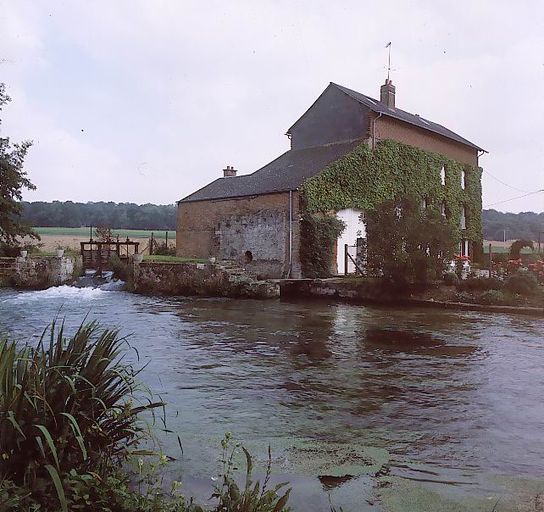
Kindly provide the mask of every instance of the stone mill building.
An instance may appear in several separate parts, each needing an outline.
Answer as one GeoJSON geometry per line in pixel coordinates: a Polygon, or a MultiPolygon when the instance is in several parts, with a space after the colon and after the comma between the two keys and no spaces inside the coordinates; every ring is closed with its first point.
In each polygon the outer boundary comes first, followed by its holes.
{"type": "MultiPolygon", "coordinates": [[[[460,183],[453,183],[452,187],[465,188],[466,173],[470,173],[471,190],[477,196],[470,213],[466,215],[464,205],[453,205],[460,215],[459,253],[468,255],[480,235],[478,228],[481,210],[481,195],[479,159],[484,150],[444,126],[398,108],[395,103],[395,87],[388,78],[381,87],[379,100],[331,82],[313,104],[287,131],[291,146],[289,150],[253,173],[240,176],[232,166],[225,167],[222,176],[178,202],[177,225],[177,256],[237,261],[263,277],[304,277],[301,262],[301,221],[304,208],[303,187],[308,181],[316,178],[334,163],[350,155],[363,144],[373,151],[382,141],[391,140],[444,158],[445,163],[436,169],[436,182],[448,183],[448,165],[454,162],[462,167],[460,183]],[[477,228],[471,233],[466,224],[469,219],[477,228]]],[[[330,212],[345,222],[346,228],[337,243],[336,256],[331,263],[331,272],[344,273],[344,244],[354,245],[358,237],[366,237],[361,208],[344,200],[342,207],[330,212]]],[[[347,177],[341,184],[348,192],[351,187],[361,189],[361,183],[354,184],[347,177]]],[[[463,189],[455,197],[462,197],[463,189]]]]}

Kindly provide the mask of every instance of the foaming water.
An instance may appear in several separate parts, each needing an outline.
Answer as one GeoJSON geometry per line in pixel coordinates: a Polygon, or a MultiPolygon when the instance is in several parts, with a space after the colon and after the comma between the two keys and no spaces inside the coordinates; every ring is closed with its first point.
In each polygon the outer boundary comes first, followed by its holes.
{"type": "Polygon", "coordinates": [[[125,288],[126,284],[124,281],[117,279],[112,279],[112,280],[100,286],[99,287],[100,290],[107,291],[121,291],[125,288]]]}
{"type": "MultiPolygon", "coordinates": [[[[462,492],[472,497],[488,494],[499,475],[532,478],[544,477],[542,428],[544,419],[542,367],[544,363],[543,319],[462,311],[371,308],[337,304],[190,298],[178,299],[155,298],[96,288],[73,288],[64,286],[39,292],[0,291],[0,331],[23,341],[37,335],[62,309],[68,331],[76,328],[85,317],[98,320],[108,327],[119,327],[136,351],[128,351],[127,357],[138,365],[148,364],[140,377],[168,403],[168,428],[180,434],[185,453],[175,468],[192,477],[184,481],[185,492],[209,498],[209,477],[215,473],[220,438],[230,430],[250,448],[259,462],[267,459],[266,447],[271,444],[275,467],[298,485],[292,494],[296,510],[329,511],[327,492],[333,492],[334,502],[348,510],[382,510],[357,506],[368,497],[366,476],[339,483],[334,492],[326,475],[338,474],[338,465],[345,464],[345,455],[369,447],[389,453],[388,471],[409,481],[434,481],[435,492],[462,492]]],[[[165,439],[165,448],[175,456],[178,445],[165,439]]]]}
{"type": "Polygon", "coordinates": [[[90,301],[97,299],[108,292],[100,288],[86,287],[77,287],[65,285],[56,287],[52,287],[44,290],[32,291],[20,293],[8,298],[1,299],[2,302],[18,303],[18,304],[51,299],[64,299],[90,301]]]}

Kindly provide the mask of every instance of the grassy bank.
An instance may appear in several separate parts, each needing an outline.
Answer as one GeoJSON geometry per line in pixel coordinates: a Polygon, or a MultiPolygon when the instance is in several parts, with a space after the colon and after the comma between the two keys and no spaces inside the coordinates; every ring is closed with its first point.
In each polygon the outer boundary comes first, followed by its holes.
{"type": "MultiPolygon", "coordinates": [[[[155,239],[165,239],[167,232],[169,240],[175,240],[176,232],[172,231],[125,229],[112,229],[113,236],[119,236],[120,239],[133,238],[141,238],[145,239],[150,238],[152,233],[155,239]]],[[[86,237],[88,240],[90,233],[90,228],[88,227],[71,228],[59,227],[35,227],[34,229],[39,235],[56,236],[63,236],[86,237]]]]}

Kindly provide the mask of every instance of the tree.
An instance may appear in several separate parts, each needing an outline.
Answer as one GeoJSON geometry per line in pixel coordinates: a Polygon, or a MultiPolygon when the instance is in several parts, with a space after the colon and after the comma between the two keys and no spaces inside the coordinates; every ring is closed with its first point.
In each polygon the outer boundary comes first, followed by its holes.
{"type": "Polygon", "coordinates": [[[510,259],[519,259],[521,256],[521,249],[526,248],[534,249],[534,245],[532,240],[521,240],[517,240],[512,243],[510,249],[509,253],[510,259]]]}
{"type": "Polygon", "coordinates": [[[103,225],[99,226],[97,226],[95,230],[95,235],[100,242],[109,242],[113,240],[113,235],[112,230],[109,226],[103,225]]]}
{"type": "Polygon", "coordinates": [[[455,237],[451,225],[441,214],[438,208],[423,203],[417,198],[410,197],[390,201],[386,201],[367,214],[368,252],[368,268],[397,284],[404,284],[418,282],[423,283],[442,276],[445,261],[452,258],[455,246],[455,237]]]}
{"type": "MultiPolygon", "coordinates": [[[[32,230],[30,226],[21,221],[22,206],[21,202],[23,189],[35,190],[35,186],[31,183],[23,169],[24,159],[32,143],[31,141],[24,141],[18,144],[11,144],[9,138],[0,137],[0,244],[11,246],[16,245],[16,238],[28,235],[34,238],[39,238],[32,230]]],[[[10,101],[5,89],[5,84],[0,83],[0,109],[10,101]]]]}

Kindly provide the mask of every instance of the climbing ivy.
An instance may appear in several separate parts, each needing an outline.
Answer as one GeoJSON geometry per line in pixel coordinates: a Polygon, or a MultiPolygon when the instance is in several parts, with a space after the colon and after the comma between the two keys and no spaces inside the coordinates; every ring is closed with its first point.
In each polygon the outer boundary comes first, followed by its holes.
{"type": "Polygon", "coordinates": [[[338,238],[344,230],[345,226],[344,222],[333,216],[318,214],[312,214],[307,212],[302,216],[301,225],[301,237],[300,258],[302,271],[305,277],[313,278],[330,276],[333,265],[334,249],[338,238]]]}
{"type": "Polygon", "coordinates": [[[378,143],[373,151],[365,142],[348,154],[326,167],[324,171],[307,180],[302,188],[303,203],[308,213],[328,213],[350,208],[371,211],[383,202],[404,196],[412,196],[426,201],[428,207],[439,211],[444,203],[454,237],[459,239],[463,238],[474,242],[476,247],[481,246],[481,169],[454,161],[443,155],[426,151],[391,140],[385,140],[378,143]],[[459,229],[463,205],[465,209],[466,221],[466,230],[459,229]],[[445,169],[445,185],[441,181],[441,169],[443,165],[445,169]],[[461,186],[462,171],[465,172],[465,188],[461,186]]]}

